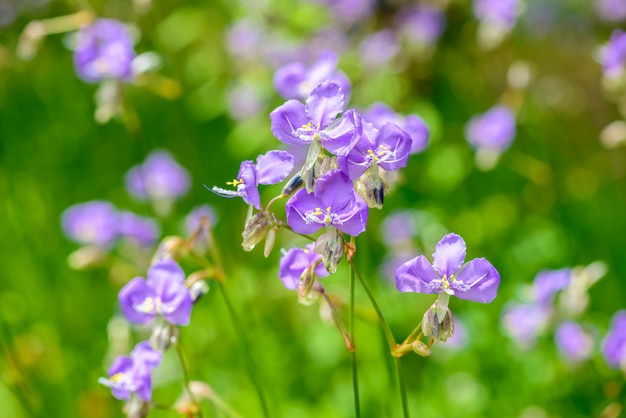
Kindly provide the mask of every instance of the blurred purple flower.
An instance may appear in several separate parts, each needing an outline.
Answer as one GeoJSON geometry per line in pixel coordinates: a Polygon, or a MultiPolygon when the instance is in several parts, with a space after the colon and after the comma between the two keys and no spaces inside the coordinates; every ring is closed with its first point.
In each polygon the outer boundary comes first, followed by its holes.
{"type": "Polygon", "coordinates": [[[126,237],[135,242],[140,246],[145,247],[153,245],[160,235],[160,228],[154,219],[140,216],[130,212],[121,212],[119,216],[119,231],[120,235],[126,237]]]}
{"type": "Polygon", "coordinates": [[[173,158],[170,153],[164,150],[155,150],[150,153],[144,162],[131,168],[126,174],[125,181],[126,187],[129,194],[139,200],[153,199],[156,200],[173,200],[183,196],[187,193],[190,187],[190,177],[188,171],[177,163],[173,158]]]}
{"type": "Polygon", "coordinates": [[[400,292],[414,292],[428,294],[439,294],[444,293],[455,296],[460,299],[486,303],[491,302],[496,296],[500,281],[500,275],[491,263],[483,258],[476,258],[464,264],[466,252],[466,246],[464,240],[458,235],[452,233],[445,235],[437,245],[433,258],[433,264],[429,263],[425,256],[421,255],[403,264],[396,272],[396,286],[400,292]]]}
{"type": "Polygon", "coordinates": [[[145,401],[150,401],[152,392],[151,371],[158,366],[162,359],[162,354],[152,348],[148,342],[142,342],[137,344],[129,357],[125,356],[120,356],[115,359],[108,371],[109,378],[100,378],[98,382],[110,388],[114,397],[121,400],[128,400],[133,393],[145,401]]]}
{"type": "Polygon", "coordinates": [[[207,204],[197,206],[189,213],[185,219],[185,231],[187,235],[190,235],[196,231],[200,225],[200,223],[203,218],[207,218],[213,227],[217,222],[217,215],[213,207],[207,204]]]}
{"type": "Polygon", "coordinates": [[[274,76],[274,86],[281,96],[287,99],[294,99],[303,100],[309,97],[312,90],[320,83],[326,81],[330,81],[340,86],[342,92],[346,101],[349,96],[351,87],[349,80],[345,74],[337,69],[338,57],[333,51],[326,51],[319,56],[315,63],[309,67],[300,62],[294,62],[278,69],[274,76]]]}
{"type": "Polygon", "coordinates": [[[610,327],[602,343],[602,352],[607,363],[612,367],[616,369],[621,368],[626,370],[626,310],[620,310],[613,316],[610,327]]]}
{"type": "Polygon", "coordinates": [[[306,146],[317,141],[325,148],[336,155],[346,155],[360,137],[360,126],[357,126],[355,112],[351,110],[345,112],[345,97],[339,85],[326,80],[315,87],[304,104],[296,100],[289,100],[270,113],[271,123],[271,131],[277,139],[286,144],[298,146],[306,146]],[[344,111],[340,120],[336,122],[337,115],[344,111]]]}
{"type": "Polygon", "coordinates": [[[337,162],[340,169],[352,180],[356,180],[368,170],[372,165],[377,165],[383,169],[389,171],[396,170],[406,166],[411,146],[411,139],[408,134],[393,123],[387,123],[382,126],[380,130],[376,129],[372,124],[365,122],[362,125],[362,134],[359,140],[350,151],[347,155],[338,157],[337,162]]]}
{"type": "Polygon", "coordinates": [[[504,106],[497,106],[492,108],[483,114],[475,116],[467,123],[465,134],[470,144],[477,149],[484,149],[502,152],[510,146],[516,134],[516,126],[515,117],[512,111],[508,108],[504,106]]]}
{"type": "Polygon", "coordinates": [[[390,213],[383,221],[380,229],[383,241],[387,245],[392,247],[398,245],[404,246],[411,243],[417,231],[414,212],[410,210],[403,210],[390,213]]]}
{"type": "Polygon", "coordinates": [[[375,7],[375,0],[310,0],[313,2],[325,5],[333,12],[331,14],[339,20],[347,24],[353,24],[368,18],[374,11],[375,7]]]}
{"type": "Polygon", "coordinates": [[[287,177],[293,169],[293,156],[285,151],[278,151],[274,150],[262,155],[258,156],[256,165],[251,161],[242,161],[236,180],[226,183],[236,188],[236,190],[229,190],[221,188],[215,186],[209,190],[222,197],[230,198],[235,197],[241,197],[247,203],[261,210],[260,194],[258,188],[259,184],[267,185],[279,183],[287,177]]]}
{"type": "Polygon", "coordinates": [[[184,272],[174,260],[166,259],[153,264],[148,271],[147,280],[141,277],[136,277],[126,284],[120,291],[118,297],[123,314],[130,323],[143,324],[153,319],[159,314],[172,324],[177,325],[187,325],[190,319],[192,303],[189,291],[184,282],[185,278],[184,272]]]}
{"type": "Polygon", "coordinates": [[[133,40],[126,26],[120,21],[109,19],[97,19],[91,24],[80,29],[77,34],[77,44],[74,54],[74,63],[77,74],[84,80],[88,82],[99,82],[106,79],[116,79],[124,81],[131,81],[133,77],[131,64],[136,55],[134,49],[133,40]]]}
{"type": "Polygon", "coordinates": [[[626,19],[626,1],[622,0],[596,0],[594,4],[594,8],[599,18],[605,21],[610,22],[618,22],[622,21],[626,19]]]}
{"type": "Polygon", "coordinates": [[[243,19],[234,22],[227,30],[226,37],[226,46],[231,55],[241,58],[249,58],[257,55],[261,43],[264,38],[264,31],[259,24],[248,19],[243,19]]]}
{"type": "Polygon", "coordinates": [[[364,67],[370,69],[378,69],[385,66],[400,52],[400,48],[396,33],[390,29],[386,29],[369,35],[362,40],[359,45],[359,54],[364,67]]]}
{"type": "Polygon", "coordinates": [[[473,11],[475,16],[481,21],[491,24],[495,24],[502,27],[509,28],[514,27],[520,12],[520,7],[519,0],[474,0],[473,5],[473,11]]]}
{"type": "Polygon", "coordinates": [[[612,33],[611,37],[604,49],[602,59],[603,68],[605,75],[612,77],[616,77],[620,75],[624,69],[624,66],[626,62],[626,32],[620,29],[616,29],[612,33]]]}
{"type": "Polygon", "coordinates": [[[242,83],[228,90],[227,97],[229,112],[234,119],[242,121],[258,114],[264,109],[265,101],[261,93],[256,85],[242,83]]]}
{"type": "MultiPolygon", "coordinates": [[[[315,244],[311,243],[304,248],[293,248],[285,252],[280,260],[279,277],[285,287],[290,290],[297,290],[299,279],[302,273],[310,266],[322,258],[322,256],[314,251],[315,244]]],[[[327,277],[329,274],[321,261],[316,267],[314,272],[317,277],[327,277]]]]}
{"type": "Polygon", "coordinates": [[[592,354],[594,347],[594,338],[586,332],[579,324],[571,321],[565,321],[558,325],[555,334],[555,341],[559,352],[565,360],[575,363],[583,361],[589,358],[592,354]]]}
{"type": "Polygon", "coordinates": [[[353,182],[339,170],[331,170],[316,181],[314,193],[310,194],[304,189],[299,190],[286,204],[287,221],[295,232],[303,234],[311,234],[326,226],[333,226],[342,232],[354,236],[358,235],[365,230],[368,217],[368,208],[363,198],[354,191],[353,182]]]}
{"type": "Polygon", "coordinates": [[[532,289],[534,300],[541,304],[550,305],[552,302],[556,293],[561,290],[567,287],[571,281],[572,277],[572,270],[567,268],[566,269],[554,270],[545,270],[538,273],[534,280],[532,289]]]}
{"type": "Polygon", "coordinates": [[[66,235],[74,241],[82,245],[93,245],[104,248],[111,246],[119,236],[118,213],[116,209],[111,203],[103,201],[92,201],[74,205],[66,209],[62,215],[62,227],[66,235]]]}
{"type": "Polygon", "coordinates": [[[546,328],[552,312],[550,307],[537,304],[531,304],[509,303],[504,309],[501,322],[504,333],[511,337],[519,348],[525,349],[529,349],[533,347],[537,338],[546,328]]]}
{"type": "Polygon", "coordinates": [[[400,10],[396,16],[396,23],[402,33],[410,43],[428,47],[434,45],[443,33],[446,21],[445,15],[441,9],[426,5],[419,5],[415,6],[409,6],[400,10]]]}
{"type": "Polygon", "coordinates": [[[369,109],[361,114],[364,120],[373,124],[376,128],[381,129],[384,124],[388,122],[393,123],[402,129],[410,136],[412,141],[410,153],[414,154],[422,151],[427,147],[430,133],[428,127],[421,117],[415,114],[410,114],[405,117],[393,111],[390,107],[383,103],[378,102],[371,105],[369,109]]]}

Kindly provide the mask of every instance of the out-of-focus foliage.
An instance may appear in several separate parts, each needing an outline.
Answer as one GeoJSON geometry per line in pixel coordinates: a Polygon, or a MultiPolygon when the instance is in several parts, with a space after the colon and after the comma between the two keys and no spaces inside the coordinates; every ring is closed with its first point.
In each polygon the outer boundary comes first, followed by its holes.
{"type": "MultiPolygon", "coordinates": [[[[620,23],[600,19],[589,0],[526,1],[517,24],[487,49],[469,0],[431,1],[445,16],[445,30],[433,46],[409,43],[397,17],[403,1],[371,1],[372,15],[350,16],[319,1],[239,1],[0,0],[0,411],[2,417],[122,417],[121,405],[99,381],[116,354],[126,353],[143,334],[123,322],[117,302],[117,292],[131,277],[145,276],[150,251],[122,242],[101,268],[71,270],[67,256],[78,248],[61,232],[61,215],[68,206],[92,200],[108,200],[118,208],[159,219],[162,235],[185,235],[184,218],[196,205],[210,203],[218,215],[215,234],[225,265],[227,290],[251,347],[248,352],[273,417],[353,417],[351,359],[326,312],[298,304],[295,292],[286,290],[278,278],[279,249],[307,243],[281,230],[273,254],[265,259],[260,248],[246,254],[240,244],[246,209],[240,199],[220,199],[202,186],[222,185],[236,176],[240,162],[281,146],[270,132],[269,113],[283,102],[271,84],[275,69],[296,59],[311,64],[324,49],[333,49],[339,54],[339,67],[352,81],[351,105],[362,110],[380,100],[402,114],[419,113],[431,128],[431,142],[426,151],[411,157],[395,190],[387,196],[382,211],[371,210],[367,232],[358,238],[356,261],[374,292],[398,341],[417,325],[434,298],[424,295],[398,293],[383,263],[401,252],[386,243],[381,229],[386,215],[409,208],[416,224],[409,253],[430,255],[445,232],[459,233],[469,245],[468,259],[486,256],[503,277],[497,299],[487,306],[453,299],[450,307],[465,330],[466,343],[459,348],[435,344],[432,357],[402,357],[411,413],[425,417],[618,417],[624,402],[624,374],[608,367],[599,348],[614,313],[626,306],[626,149],[600,137],[605,126],[625,118],[624,96],[603,82],[600,48],[620,23]],[[123,86],[122,112],[104,125],[94,120],[96,85],[80,81],[72,65],[72,33],[53,33],[39,40],[31,56],[24,56],[24,31],[29,23],[80,12],[121,20],[131,26],[137,53],[155,51],[161,68],[123,86]],[[554,341],[556,323],[550,321],[532,348],[519,349],[502,329],[501,318],[508,302],[529,300],[528,286],[540,270],[589,265],[598,259],[607,265],[607,274],[590,289],[588,309],[578,317],[594,339],[591,358],[575,366],[560,356],[554,341]],[[168,211],[134,200],[125,190],[125,174],[155,149],[167,149],[191,175],[191,190],[168,211]],[[516,111],[516,137],[507,151],[485,163],[464,137],[466,122],[502,102],[516,111]],[[369,37],[388,29],[396,41],[369,37]]],[[[220,292],[212,289],[194,308],[190,325],[182,330],[181,339],[192,379],[204,381],[244,417],[263,416],[246,368],[242,346],[220,292]]],[[[365,293],[357,291],[356,337],[363,417],[400,416],[400,401],[388,351],[365,293]]],[[[155,379],[154,400],[172,404],[181,393],[181,370],[176,358],[168,355],[155,379]]],[[[321,280],[346,308],[349,298],[347,267],[341,266],[337,273],[321,280]]],[[[277,185],[262,189],[264,202],[281,191],[277,185]]],[[[220,416],[205,403],[205,416],[220,416]]],[[[175,414],[154,410],[155,418],[175,414]]]]}

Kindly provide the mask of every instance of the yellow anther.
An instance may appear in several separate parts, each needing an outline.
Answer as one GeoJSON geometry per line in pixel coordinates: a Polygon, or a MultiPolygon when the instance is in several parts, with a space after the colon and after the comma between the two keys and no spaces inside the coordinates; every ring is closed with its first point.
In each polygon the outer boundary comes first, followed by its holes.
{"type": "Polygon", "coordinates": [[[311,131],[313,128],[313,126],[311,122],[307,123],[307,124],[302,126],[302,129],[309,131],[311,131]]]}
{"type": "Polygon", "coordinates": [[[328,207],[327,207],[326,211],[329,215],[331,212],[331,206],[330,206],[328,207]]]}
{"type": "Polygon", "coordinates": [[[241,179],[234,179],[233,181],[225,183],[228,185],[233,185],[231,186],[236,187],[240,184],[243,184],[243,180],[241,179]]]}
{"type": "Polygon", "coordinates": [[[109,380],[110,381],[114,383],[120,380],[124,377],[124,373],[120,372],[118,372],[110,377],[109,380]]]}
{"type": "Polygon", "coordinates": [[[318,216],[323,214],[323,212],[320,207],[316,208],[314,213],[313,214],[314,216],[318,216]]]}

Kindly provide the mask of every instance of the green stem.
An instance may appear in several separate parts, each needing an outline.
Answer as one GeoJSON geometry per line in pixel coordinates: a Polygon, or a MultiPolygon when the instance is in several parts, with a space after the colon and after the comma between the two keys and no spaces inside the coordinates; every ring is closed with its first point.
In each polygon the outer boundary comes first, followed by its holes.
{"type": "Polygon", "coordinates": [[[352,366],[353,388],[354,397],[355,417],[360,418],[360,402],[359,395],[358,372],[356,354],[356,348],[354,332],[354,318],[355,296],[355,285],[354,270],[351,262],[349,275],[350,279],[350,313],[349,328],[350,338],[354,349],[351,352],[352,366]]]}
{"type": "Polygon", "coordinates": [[[404,382],[404,377],[402,372],[401,363],[402,359],[400,357],[396,357],[395,360],[397,374],[401,400],[402,409],[403,417],[408,418],[410,417],[407,399],[405,383],[404,382]]]}
{"type": "Polygon", "coordinates": [[[188,393],[190,399],[197,409],[197,414],[199,418],[202,418],[203,416],[201,407],[199,403],[196,399],[191,389],[190,382],[190,378],[188,368],[183,356],[181,344],[180,345],[180,338],[176,343],[176,351],[180,361],[184,379],[185,387],[188,393]]]}
{"type": "Polygon", "coordinates": [[[263,416],[269,418],[269,414],[264,394],[255,372],[255,368],[249,354],[251,351],[243,329],[229,298],[224,285],[222,282],[218,282],[218,285],[221,290],[230,316],[237,335],[243,348],[243,356],[246,366],[247,372],[256,392],[263,411],[263,416]]]}

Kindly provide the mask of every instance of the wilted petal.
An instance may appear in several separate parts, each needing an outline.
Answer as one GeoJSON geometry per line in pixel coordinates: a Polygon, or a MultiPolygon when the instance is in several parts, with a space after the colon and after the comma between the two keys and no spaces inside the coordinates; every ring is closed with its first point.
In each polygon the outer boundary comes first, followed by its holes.
{"type": "Polygon", "coordinates": [[[258,174],[258,182],[261,184],[275,184],[280,182],[286,178],[291,172],[294,166],[294,160],[292,155],[285,151],[270,151],[265,154],[258,157],[256,167],[258,174]]]}
{"type": "Polygon", "coordinates": [[[271,122],[271,131],[276,138],[282,142],[291,145],[304,146],[309,143],[304,141],[297,135],[296,130],[301,128],[309,123],[304,104],[296,100],[290,100],[271,112],[270,116],[271,122]]]}
{"type": "Polygon", "coordinates": [[[143,324],[155,317],[155,312],[144,312],[137,309],[137,307],[143,305],[148,298],[154,299],[155,295],[154,291],[147,285],[145,280],[140,277],[136,277],[127,283],[120,291],[118,295],[118,298],[122,312],[129,322],[137,324],[143,324]]]}
{"type": "Polygon", "coordinates": [[[492,264],[483,258],[476,258],[467,263],[456,278],[456,282],[452,282],[451,286],[455,291],[455,296],[460,299],[474,301],[484,303],[489,303],[496,297],[500,281],[500,275],[492,264]]]}
{"type": "Polygon", "coordinates": [[[340,113],[344,111],[345,105],[344,96],[339,85],[329,81],[325,81],[317,85],[312,91],[306,102],[306,113],[309,119],[315,126],[319,126],[319,129],[324,129],[332,123],[340,113]]]}
{"type": "Polygon", "coordinates": [[[426,258],[422,255],[406,262],[399,267],[396,272],[396,286],[399,291],[404,292],[414,292],[428,294],[434,293],[433,287],[428,285],[433,281],[438,279],[437,274],[426,258]]]}
{"type": "Polygon", "coordinates": [[[451,275],[456,273],[461,267],[464,261],[466,253],[466,245],[464,241],[458,234],[450,233],[443,237],[441,241],[437,244],[435,252],[433,255],[433,266],[442,278],[445,277],[449,278],[451,275]]]}

